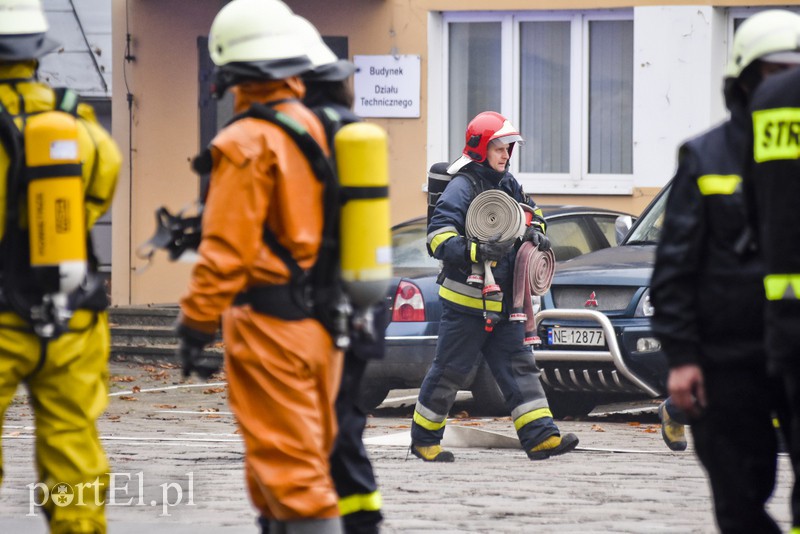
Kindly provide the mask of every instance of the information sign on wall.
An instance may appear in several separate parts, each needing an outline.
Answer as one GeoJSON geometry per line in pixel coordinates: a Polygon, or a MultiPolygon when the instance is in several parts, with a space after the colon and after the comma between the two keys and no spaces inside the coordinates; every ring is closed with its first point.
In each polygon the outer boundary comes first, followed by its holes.
{"type": "Polygon", "coordinates": [[[357,70],[354,75],[355,113],[362,117],[389,118],[420,118],[420,55],[355,55],[354,60],[357,70]]]}

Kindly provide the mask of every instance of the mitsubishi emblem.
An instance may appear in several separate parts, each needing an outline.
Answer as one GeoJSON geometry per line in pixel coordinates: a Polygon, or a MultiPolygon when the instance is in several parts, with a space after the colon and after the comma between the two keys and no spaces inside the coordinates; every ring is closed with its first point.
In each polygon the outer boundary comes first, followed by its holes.
{"type": "Polygon", "coordinates": [[[596,299],[596,295],[594,291],[592,291],[587,301],[585,302],[584,307],[587,308],[597,308],[599,305],[596,299]]]}

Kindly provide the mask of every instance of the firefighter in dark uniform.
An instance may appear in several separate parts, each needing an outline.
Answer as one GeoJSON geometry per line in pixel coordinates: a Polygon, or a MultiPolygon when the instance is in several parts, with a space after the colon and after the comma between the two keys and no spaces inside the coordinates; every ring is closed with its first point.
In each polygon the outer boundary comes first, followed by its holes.
{"type": "Polygon", "coordinates": [[[742,185],[750,134],[747,106],[749,97],[762,80],[777,68],[772,55],[796,47],[800,16],[786,11],[774,10],[759,13],[746,20],[735,34],[731,61],[726,69],[725,96],[731,115],[728,121],[685,143],[679,150],[677,170],[668,201],[651,284],[651,298],[656,310],[651,323],[665,350],[670,368],[668,387],[674,405],[688,415],[697,455],[707,472],[713,495],[717,524],[722,532],[781,532],[764,507],[776,481],[777,441],[772,421],[774,412],[782,410],[782,402],[767,372],[762,319],[763,308],[762,263],[756,254],[742,250],[740,237],[748,224],[742,185]]]}
{"type": "Polygon", "coordinates": [[[507,169],[514,143],[523,142],[518,130],[499,113],[483,111],[468,124],[463,155],[447,169],[454,176],[438,200],[428,228],[428,246],[433,256],[443,262],[439,294],[443,306],[436,355],[423,381],[413,417],[411,453],[425,461],[450,462],[455,460],[451,452],[442,450],[441,444],[447,416],[454,402],[457,391],[463,387],[468,376],[483,355],[502,392],[524,450],[533,461],[572,451],[577,446],[578,438],[573,434],[561,435],[553,419],[531,348],[524,344],[524,323],[508,321],[508,312],[511,308],[513,272],[516,254],[515,243],[477,242],[466,238],[465,219],[469,205],[480,190],[498,189],[533,208],[537,215],[523,237],[544,250],[550,249],[541,212],[507,169]],[[493,273],[501,293],[484,296],[481,290],[466,283],[472,265],[486,260],[496,261],[493,273]],[[499,319],[490,332],[486,330],[486,317],[493,315],[499,319]]]}
{"type": "MultiPolygon", "coordinates": [[[[754,137],[752,168],[745,176],[745,192],[757,226],[758,243],[765,269],[764,286],[767,301],[765,307],[768,368],[776,376],[781,389],[786,396],[788,411],[779,421],[787,441],[794,474],[794,487],[791,497],[792,525],[791,534],[800,534],[800,415],[800,246],[800,213],[797,208],[797,200],[800,196],[800,98],[800,68],[793,68],[788,72],[776,74],[763,83],[754,94],[751,105],[754,137]]],[[[789,64],[800,63],[800,49],[786,55],[776,55],[774,62],[789,64]]],[[[796,35],[794,43],[799,49],[800,35],[796,35]]]]}
{"type": "MultiPolygon", "coordinates": [[[[335,406],[339,430],[331,457],[331,472],[339,498],[339,507],[345,532],[349,534],[377,534],[382,520],[381,508],[382,500],[369,457],[363,443],[363,437],[367,416],[358,400],[362,381],[368,360],[384,357],[384,332],[388,319],[387,307],[381,303],[371,309],[373,321],[368,332],[358,328],[351,328],[351,345],[346,352],[340,387],[335,406]]],[[[356,69],[350,61],[338,59],[322,40],[317,31],[306,19],[296,17],[301,32],[308,37],[308,55],[314,68],[302,76],[307,90],[302,102],[318,116],[325,130],[329,145],[333,151],[335,134],[341,127],[362,120],[352,112],[353,96],[348,85],[348,79],[356,69]]]]}

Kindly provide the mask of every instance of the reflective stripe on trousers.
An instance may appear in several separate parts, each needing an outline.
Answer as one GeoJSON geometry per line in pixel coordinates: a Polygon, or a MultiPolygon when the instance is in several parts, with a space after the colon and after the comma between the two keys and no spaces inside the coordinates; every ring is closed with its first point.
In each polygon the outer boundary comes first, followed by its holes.
{"type": "Polygon", "coordinates": [[[465,386],[464,382],[475,366],[479,365],[482,353],[504,396],[508,410],[511,414],[522,445],[527,450],[538,444],[551,435],[558,434],[558,429],[553,420],[531,350],[523,344],[524,327],[522,323],[501,321],[490,334],[483,329],[483,317],[461,313],[445,303],[442,314],[436,356],[423,382],[414,415],[411,433],[413,443],[425,446],[439,443],[444,435],[447,415],[452,407],[457,391],[465,386]]]}

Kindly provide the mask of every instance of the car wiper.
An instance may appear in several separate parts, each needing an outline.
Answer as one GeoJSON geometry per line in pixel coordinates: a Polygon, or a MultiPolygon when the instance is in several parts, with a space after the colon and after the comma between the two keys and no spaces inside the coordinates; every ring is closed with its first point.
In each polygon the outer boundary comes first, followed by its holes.
{"type": "Polygon", "coordinates": [[[631,240],[633,241],[626,242],[625,245],[656,245],[658,241],[650,240],[631,240]]]}

